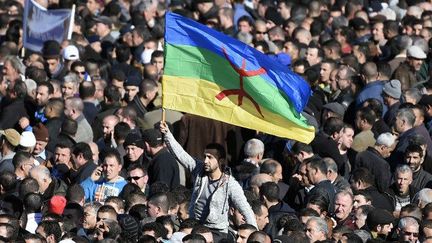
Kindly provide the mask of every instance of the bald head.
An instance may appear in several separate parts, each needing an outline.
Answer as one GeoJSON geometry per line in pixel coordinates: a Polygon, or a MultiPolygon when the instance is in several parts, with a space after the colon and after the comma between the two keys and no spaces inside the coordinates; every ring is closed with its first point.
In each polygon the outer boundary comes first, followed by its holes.
{"type": "Polygon", "coordinates": [[[119,122],[119,118],[117,116],[113,115],[109,115],[104,118],[102,123],[103,131],[103,135],[105,139],[111,139],[112,135],[113,137],[114,128],[118,123],[119,122]]]}

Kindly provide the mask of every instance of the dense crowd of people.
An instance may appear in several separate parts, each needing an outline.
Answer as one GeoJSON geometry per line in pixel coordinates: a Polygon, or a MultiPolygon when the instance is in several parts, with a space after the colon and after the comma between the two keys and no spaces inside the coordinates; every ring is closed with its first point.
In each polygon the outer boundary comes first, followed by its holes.
{"type": "Polygon", "coordinates": [[[33,243],[74,242],[324,242],[362,243],[367,242],[432,242],[432,81],[430,77],[432,70],[432,2],[417,0],[235,0],[231,1],[211,0],[76,0],[34,0],[38,5],[49,10],[76,8],[71,38],[60,43],[53,40],[45,41],[41,50],[29,50],[23,44],[24,0],[0,1],[0,226],[0,241],[33,243]],[[162,121],[161,90],[164,67],[164,15],[168,11],[183,15],[254,47],[308,82],[313,92],[302,114],[317,133],[312,142],[307,144],[273,136],[190,114],[167,110],[162,121]]]}

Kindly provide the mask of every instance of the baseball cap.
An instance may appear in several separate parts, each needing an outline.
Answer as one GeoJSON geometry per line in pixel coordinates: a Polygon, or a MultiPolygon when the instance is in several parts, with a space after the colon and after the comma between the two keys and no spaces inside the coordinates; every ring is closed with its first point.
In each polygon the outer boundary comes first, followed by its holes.
{"type": "Polygon", "coordinates": [[[18,146],[20,142],[20,134],[14,129],[7,129],[3,130],[0,130],[0,134],[4,136],[9,143],[14,146],[18,146]]]}
{"type": "Polygon", "coordinates": [[[151,128],[153,129],[147,129],[143,131],[142,136],[143,140],[153,147],[161,144],[162,142],[162,136],[161,132],[157,129],[151,128]]]}
{"type": "Polygon", "coordinates": [[[331,111],[337,114],[342,117],[344,117],[345,111],[345,109],[343,105],[339,103],[335,102],[330,102],[332,103],[325,104],[323,107],[323,108],[331,111]]]}
{"type": "Polygon", "coordinates": [[[94,17],[94,21],[97,23],[102,23],[111,27],[111,26],[113,23],[112,19],[110,17],[106,16],[100,16],[95,18],[94,17]]]}
{"type": "Polygon", "coordinates": [[[79,60],[79,51],[77,47],[73,45],[70,45],[65,48],[64,47],[63,54],[63,58],[66,60],[72,61],[79,60]]]}

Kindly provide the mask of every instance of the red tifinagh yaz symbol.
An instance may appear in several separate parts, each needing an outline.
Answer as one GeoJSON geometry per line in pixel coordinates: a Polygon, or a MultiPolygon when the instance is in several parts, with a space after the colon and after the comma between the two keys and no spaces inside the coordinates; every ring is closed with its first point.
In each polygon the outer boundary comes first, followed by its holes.
{"type": "Polygon", "coordinates": [[[216,97],[219,101],[231,95],[238,95],[238,106],[241,106],[243,101],[243,97],[247,98],[252,102],[256,109],[262,117],[264,117],[257,102],[244,90],[243,81],[243,77],[250,77],[260,75],[266,73],[266,70],[262,67],[256,70],[246,71],[246,61],[243,57],[241,69],[238,67],[230,60],[225,48],[222,48],[223,53],[226,59],[227,59],[231,66],[239,75],[240,86],[239,89],[234,89],[224,90],[217,94],[216,97]]]}

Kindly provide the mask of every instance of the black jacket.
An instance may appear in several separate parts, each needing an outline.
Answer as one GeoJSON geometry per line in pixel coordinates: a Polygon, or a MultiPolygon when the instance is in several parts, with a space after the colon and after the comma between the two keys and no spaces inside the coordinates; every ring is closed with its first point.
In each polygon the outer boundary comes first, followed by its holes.
{"type": "Polygon", "coordinates": [[[156,154],[152,160],[149,165],[148,171],[149,177],[149,183],[150,185],[158,181],[166,183],[171,190],[181,184],[180,183],[179,169],[178,164],[174,156],[169,152],[167,148],[163,148],[156,154]]]}
{"type": "Polygon", "coordinates": [[[25,117],[29,117],[26,108],[25,110],[24,100],[22,99],[18,99],[11,102],[11,103],[4,107],[0,114],[0,129],[3,129],[14,128],[17,124],[20,118],[25,117]]]}
{"type": "MultiPolygon", "coordinates": [[[[395,183],[393,183],[388,189],[385,193],[385,194],[389,199],[393,206],[392,211],[394,211],[396,206],[396,193],[397,189],[395,183]]],[[[409,194],[410,200],[411,202],[418,191],[419,191],[418,188],[415,187],[411,185],[409,187],[409,194]]]]}
{"type": "Polygon", "coordinates": [[[333,159],[336,163],[338,167],[338,171],[341,172],[345,171],[346,159],[340,154],[337,143],[329,136],[323,132],[319,132],[311,143],[314,153],[318,155],[322,158],[329,157],[333,159]]]}
{"type": "Polygon", "coordinates": [[[386,191],[390,185],[392,176],[391,174],[390,167],[389,163],[382,157],[376,149],[372,147],[368,147],[366,150],[357,154],[356,159],[353,170],[354,170],[360,167],[365,167],[374,175],[375,179],[375,184],[378,190],[382,192],[386,191]]]}
{"type": "Polygon", "coordinates": [[[70,174],[70,178],[71,184],[79,184],[92,175],[93,171],[96,169],[97,165],[92,161],[88,161],[76,171],[71,171],[70,174]]]}
{"type": "Polygon", "coordinates": [[[328,211],[331,215],[334,211],[335,196],[336,192],[336,191],[332,183],[328,180],[324,180],[315,185],[315,186],[309,193],[307,196],[307,201],[308,201],[314,198],[321,198],[325,200],[328,204],[328,211]]]}
{"type": "Polygon", "coordinates": [[[277,204],[272,206],[268,209],[269,217],[269,222],[266,226],[264,230],[266,233],[270,235],[273,240],[278,234],[278,232],[277,225],[279,220],[282,216],[287,215],[293,216],[296,213],[294,209],[292,209],[289,205],[284,202],[281,201],[277,204]]]}
{"type": "Polygon", "coordinates": [[[391,202],[388,198],[388,197],[378,191],[374,186],[371,186],[362,190],[372,197],[372,206],[374,206],[376,208],[384,209],[390,211],[388,212],[393,212],[391,211],[393,207],[391,202]]]}
{"type": "Polygon", "coordinates": [[[411,185],[417,188],[422,189],[426,187],[431,187],[432,175],[421,168],[420,169],[420,170],[416,172],[413,173],[413,181],[411,185]]]}

